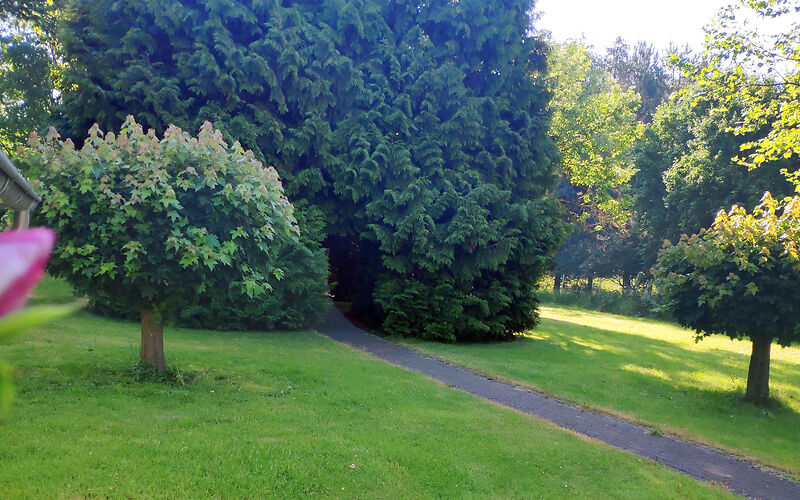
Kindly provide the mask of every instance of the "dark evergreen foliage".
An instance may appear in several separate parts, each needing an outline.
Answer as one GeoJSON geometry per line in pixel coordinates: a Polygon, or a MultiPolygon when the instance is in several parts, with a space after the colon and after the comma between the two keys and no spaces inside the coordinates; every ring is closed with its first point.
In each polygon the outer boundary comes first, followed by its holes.
{"type": "Polygon", "coordinates": [[[323,216],[338,298],[352,298],[356,310],[378,319],[392,333],[445,340],[499,338],[532,326],[536,320],[535,284],[548,267],[550,257],[562,235],[557,206],[552,196],[554,147],[548,139],[547,93],[538,81],[545,65],[545,45],[530,36],[530,0],[475,0],[418,2],[409,0],[233,1],[75,0],[62,44],[71,69],[67,77],[73,87],[63,95],[74,133],[97,121],[105,129],[115,129],[127,113],[160,132],[170,122],[194,130],[206,119],[280,171],[290,198],[312,218],[323,216]]]}
{"type": "Polygon", "coordinates": [[[617,38],[614,44],[606,50],[605,56],[602,60],[602,66],[613,75],[614,79],[623,89],[634,88],[641,98],[641,104],[637,112],[637,119],[646,123],[650,122],[657,107],[668,98],[670,93],[678,88],[681,84],[680,79],[671,74],[664,58],[652,45],[641,41],[632,46],[628,45],[622,38],[617,38]]]}

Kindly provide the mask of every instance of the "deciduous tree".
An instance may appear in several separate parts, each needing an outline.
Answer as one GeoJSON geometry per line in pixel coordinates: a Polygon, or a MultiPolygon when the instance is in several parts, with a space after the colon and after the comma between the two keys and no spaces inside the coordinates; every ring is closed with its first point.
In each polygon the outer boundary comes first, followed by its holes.
{"type": "MultiPolygon", "coordinates": [[[[624,90],[613,80],[612,76],[593,61],[587,48],[578,42],[553,45],[549,59],[549,77],[553,97],[551,103],[553,116],[551,132],[561,154],[560,168],[566,178],[583,193],[580,201],[619,221],[625,218],[619,189],[630,179],[634,172],[630,151],[640,132],[640,128],[636,118],[636,111],[640,104],[640,98],[634,90],[624,90]]],[[[580,210],[588,215],[589,210],[580,210]]]]}
{"type": "Polygon", "coordinates": [[[776,342],[785,347],[800,340],[800,318],[797,313],[800,303],[800,255],[800,197],[795,197],[782,204],[767,193],[762,202],[751,214],[741,207],[734,207],[728,212],[720,211],[710,228],[690,237],[684,237],[677,245],[664,247],[655,269],[657,284],[667,307],[681,324],[695,330],[697,339],[717,333],[736,339],[747,337],[753,342],[745,398],[755,402],[765,402],[769,396],[769,369],[771,343],[776,342]]]}
{"type": "MultiPolygon", "coordinates": [[[[45,137],[31,136],[29,147],[18,153],[17,164],[31,179],[36,190],[43,195],[43,203],[36,216],[40,222],[56,231],[58,238],[49,269],[54,275],[66,278],[79,292],[106,299],[117,307],[139,312],[141,323],[141,361],[157,370],[166,370],[163,346],[163,320],[194,304],[215,301],[226,303],[263,300],[271,294],[277,280],[287,272],[280,266],[279,253],[286,247],[302,247],[291,204],[286,198],[276,171],[259,163],[250,151],[244,151],[238,143],[228,146],[209,122],[203,125],[196,138],[172,125],[160,139],[153,130],[147,132],[129,116],[117,134],[92,127],[80,149],[70,140],[61,141],[53,128],[45,137]]],[[[313,300],[315,291],[321,297],[325,285],[321,279],[315,287],[302,293],[300,299],[313,300]]],[[[307,252],[301,258],[314,260],[314,252],[307,252]]],[[[316,261],[324,267],[324,254],[316,261]]]]}
{"type": "Polygon", "coordinates": [[[725,103],[714,94],[705,92],[700,84],[693,83],[659,107],[653,121],[636,147],[634,155],[637,172],[631,182],[635,212],[643,232],[643,255],[647,268],[651,266],[664,239],[675,242],[684,234],[693,234],[710,225],[719,209],[729,210],[732,205],[755,206],[767,189],[777,196],[789,195],[793,188],[780,173],[781,168],[791,168],[792,160],[781,159],[761,169],[753,170],[734,161],[742,145],[757,136],[757,132],[739,136],[733,129],[744,107],[733,102],[725,103]]]}
{"type": "Polygon", "coordinates": [[[7,16],[0,28],[0,146],[10,155],[17,147],[23,145],[31,132],[44,132],[51,123],[58,101],[58,91],[60,75],[63,68],[57,53],[58,47],[55,35],[59,10],[53,2],[7,2],[0,5],[0,16],[7,16]]]}
{"type": "Polygon", "coordinates": [[[797,161],[800,156],[800,19],[800,3],[796,0],[741,0],[721,11],[707,30],[708,63],[703,65],[686,65],[704,92],[715,95],[722,105],[740,106],[739,120],[730,128],[738,134],[751,136],[741,144],[739,162],[752,168],[783,159],[794,159],[794,168],[783,169],[786,176],[800,189],[800,171],[797,161]],[[761,22],[751,22],[755,18],[761,22]]]}

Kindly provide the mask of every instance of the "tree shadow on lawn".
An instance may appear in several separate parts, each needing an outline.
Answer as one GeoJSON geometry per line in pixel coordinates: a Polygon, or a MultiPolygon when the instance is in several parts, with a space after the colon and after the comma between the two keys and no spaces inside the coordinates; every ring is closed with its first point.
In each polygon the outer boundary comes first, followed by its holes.
{"type": "Polygon", "coordinates": [[[439,344],[431,342],[410,342],[429,352],[490,375],[514,381],[564,400],[621,416],[694,441],[704,442],[748,456],[796,475],[800,473],[800,456],[795,445],[800,437],[800,373],[795,362],[773,359],[771,388],[774,402],[762,408],[743,401],[749,354],[711,342],[694,344],[688,331],[685,344],[679,338],[681,331],[648,331],[650,336],[634,333],[640,325],[630,324],[626,333],[595,320],[595,326],[544,318],[539,326],[512,342],[485,344],[439,344]],[[662,334],[671,341],[654,337],[662,334]]]}
{"type": "MultiPolygon", "coordinates": [[[[579,337],[584,345],[591,346],[592,342],[597,349],[612,348],[623,351],[627,350],[645,348],[647,353],[652,353],[669,363],[668,368],[679,368],[686,365],[704,369],[725,367],[728,371],[724,375],[741,378],[739,370],[744,369],[745,378],[750,356],[750,343],[746,338],[740,348],[724,335],[718,335],[695,342],[691,338],[692,333],[688,329],[680,332],[686,336],[683,344],[655,338],[636,332],[595,327],[569,321],[554,319],[545,319],[539,328],[528,334],[534,336],[543,332],[557,333],[548,330],[547,322],[561,324],[560,330],[579,330],[583,335],[576,336],[574,331],[569,332],[568,340],[573,341],[579,337]],[[731,348],[719,347],[720,342],[727,344],[731,348]]],[[[791,386],[800,396],[800,374],[795,363],[774,357],[782,352],[783,348],[775,343],[772,348],[771,375],[775,378],[785,379],[792,378],[791,386]]],[[[656,327],[679,328],[674,325],[665,323],[652,325],[656,327]]]]}
{"type": "MultiPolygon", "coordinates": [[[[710,392],[736,393],[739,387],[743,392],[749,361],[749,354],[711,347],[705,348],[703,341],[685,346],[632,333],[598,328],[548,318],[535,330],[519,337],[516,342],[508,345],[513,349],[505,354],[513,355],[514,343],[531,344],[549,361],[550,356],[561,358],[586,358],[585,361],[566,361],[570,364],[579,364],[584,369],[601,369],[609,374],[625,375],[640,380],[657,380],[666,388],[708,390],[701,386],[708,380],[715,385],[736,386],[732,391],[714,390],[710,392]]],[[[797,414],[800,406],[800,375],[797,365],[784,360],[773,358],[771,364],[771,384],[777,399],[775,403],[797,414]]],[[[773,353],[782,348],[776,345],[773,349],[773,353]]],[[[516,350],[521,354],[529,349],[516,350]]]]}
{"type": "MultiPolygon", "coordinates": [[[[695,349],[666,341],[624,332],[596,328],[548,318],[535,330],[500,348],[493,360],[500,360],[504,377],[530,383],[540,389],[578,402],[609,409],[617,413],[687,431],[684,435],[691,437],[705,436],[724,445],[752,453],[772,445],[775,456],[781,457],[777,464],[796,472],[800,471],[800,458],[793,450],[800,435],[800,376],[796,364],[781,360],[773,360],[771,387],[773,399],[767,406],[759,407],[743,401],[749,355],[719,348],[703,349],[702,342],[695,349]]],[[[472,354],[476,359],[486,352],[472,354]]]]}

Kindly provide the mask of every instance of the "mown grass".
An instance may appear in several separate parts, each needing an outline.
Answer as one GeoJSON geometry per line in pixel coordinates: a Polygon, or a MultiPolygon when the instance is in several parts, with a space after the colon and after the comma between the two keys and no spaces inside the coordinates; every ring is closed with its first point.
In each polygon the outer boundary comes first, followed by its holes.
{"type": "Polygon", "coordinates": [[[539,298],[543,305],[566,308],[578,308],[626,316],[668,321],[672,319],[669,313],[657,310],[657,301],[656,297],[640,290],[636,290],[624,293],[619,290],[606,290],[597,288],[594,292],[564,290],[560,292],[554,292],[549,289],[539,291],[539,298]]]}
{"type": "Polygon", "coordinates": [[[758,407],[742,401],[751,347],[750,342],[732,341],[725,337],[714,337],[695,343],[690,331],[668,323],[624,317],[572,308],[550,306],[542,308],[541,326],[512,342],[499,344],[470,344],[454,345],[414,342],[415,347],[465,366],[526,385],[575,403],[604,410],[648,424],[657,430],[724,447],[796,475],[800,473],[800,349],[772,346],[771,387],[775,405],[758,407]]]}
{"type": "MultiPolygon", "coordinates": [[[[188,385],[142,382],[132,368],[138,353],[138,333],[136,324],[104,319],[84,312],[33,332],[10,345],[0,346],[0,357],[16,365],[17,400],[0,425],[0,496],[7,498],[235,498],[320,496],[384,498],[421,498],[444,497],[720,498],[733,496],[713,486],[702,484],[648,461],[581,438],[540,421],[449,389],[420,375],[390,366],[312,332],[233,333],[167,328],[165,339],[168,360],[180,367],[188,385]]],[[[38,291],[37,302],[72,300],[69,289],[51,279],[38,291]]]]}

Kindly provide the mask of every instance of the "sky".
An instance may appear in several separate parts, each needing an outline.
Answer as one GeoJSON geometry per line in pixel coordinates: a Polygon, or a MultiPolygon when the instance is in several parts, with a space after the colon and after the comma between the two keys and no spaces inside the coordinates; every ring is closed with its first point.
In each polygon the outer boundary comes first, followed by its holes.
{"type": "Polygon", "coordinates": [[[641,40],[652,43],[658,49],[665,49],[672,43],[681,47],[688,44],[695,50],[702,50],[704,35],[703,28],[721,8],[729,4],[731,0],[537,0],[535,9],[543,15],[534,25],[538,30],[549,30],[556,41],[585,38],[586,43],[600,49],[610,46],[619,35],[631,45],[641,40]]]}

